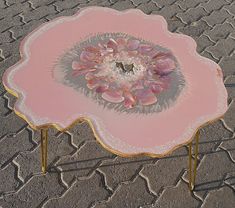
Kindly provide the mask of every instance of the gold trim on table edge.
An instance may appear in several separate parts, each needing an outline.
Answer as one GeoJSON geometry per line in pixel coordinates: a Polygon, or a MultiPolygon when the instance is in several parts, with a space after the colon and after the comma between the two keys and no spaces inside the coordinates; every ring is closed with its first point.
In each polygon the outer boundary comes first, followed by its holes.
{"type": "MultiPolygon", "coordinates": [[[[190,139],[183,143],[179,144],[175,146],[165,153],[161,154],[149,153],[148,152],[134,153],[126,154],[128,153],[123,153],[117,150],[115,150],[111,147],[105,144],[104,143],[100,138],[96,132],[96,131],[90,119],[85,117],[80,117],[73,122],[65,128],[61,128],[58,124],[52,123],[47,124],[39,126],[35,126],[29,122],[25,115],[22,114],[16,110],[14,105],[13,109],[15,113],[29,124],[31,128],[35,130],[39,130],[43,128],[48,128],[53,127],[57,129],[59,131],[64,132],[71,128],[73,126],[79,123],[87,122],[91,128],[96,139],[101,145],[103,148],[112,153],[122,157],[135,157],[148,156],[154,158],[161,158],[166,156],[170,154],[175,150],[192,142],[197,132],[203,127],[218,120],[223,117],[225,113],[222,115],[214,119],[208,121],[198,127],[195,131],[190,139]]],[[[18,98],[19,98],[18,94],[4,85],[4,82],[3,85],[8,92],[14,96],[18,98]]]]}

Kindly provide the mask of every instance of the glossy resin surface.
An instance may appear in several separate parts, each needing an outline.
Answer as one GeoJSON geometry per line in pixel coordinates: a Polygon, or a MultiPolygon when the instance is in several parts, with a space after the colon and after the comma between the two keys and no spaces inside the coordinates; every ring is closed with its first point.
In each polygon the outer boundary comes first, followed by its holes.
{"type": "Polygon", "coordinates": [[[212,61],[197,54],[195,40],[185,35],[172,33],[167,30],[167,24],[163,17],[158,15],[147,15],[138,10],[117,11],[109,8],[92,7],[81,10],[72,17],[61,17],[43,25],[27,36],[22,42],[20,50],[22,57],[20,61],[5,72],[3,78],[3,83],[7,90],[18,97],[15,107],[15,112],[26,120],[34,128],[39,128],[46,125],[52,125],[63,131],[79,119],[88,121],[92,128],[99,142],[110,151],[123,156],[129,156],[139,154],[161,157],[181,145],[189,142],[199,127],[222,116],[227,111],[227,93],[223,83],[223,76],[220,67],[212,61]]]}

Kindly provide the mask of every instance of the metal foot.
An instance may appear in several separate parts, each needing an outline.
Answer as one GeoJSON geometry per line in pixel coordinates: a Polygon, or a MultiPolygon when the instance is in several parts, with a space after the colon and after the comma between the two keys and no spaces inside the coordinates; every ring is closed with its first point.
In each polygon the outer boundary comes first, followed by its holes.
{"type": "Polygon", "coordinates": [[[47,151],[48,135],[48,130],[47,128],[43,128],[42,130],[41,128],[41,168],[44,175],[46,173],[47,165],[47,151]]]}
{"type": "Polygon", "coordinates": [[[192,150],[193,152],[192,142],[189,143],[189,187],[190,191],[193,191],[195,186],[196,175],[197,171],[197,164],[198,150],[198,146],[200,133],[199,130],[198,130],[195,137],[196,137],[195,140],[195,147],[194,160],[194,164],[193,173],[192,170],[192,150]]]}

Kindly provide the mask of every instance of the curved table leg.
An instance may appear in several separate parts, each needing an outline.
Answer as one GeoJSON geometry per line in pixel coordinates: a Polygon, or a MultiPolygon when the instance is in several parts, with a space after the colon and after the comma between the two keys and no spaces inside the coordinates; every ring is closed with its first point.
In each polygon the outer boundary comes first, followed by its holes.
{"type": "Polygon", "coordinates": [[[48,135],[48,129],[46,128],[42,128],[41,131],[41,168],[44,175],[46,173],[47,163],[47,151],[48,135]]]}
{"type": "Polygon", "coordinates": [[[196,134],[195,143],[195,147],[194,160],[194,164],[193,173],[192,170],[192,153],[193,149],[192,146],[192,142],[189,143],[189,188],[191,192],[193,190],[195,186],[196,174],[197,168],[198,146],[200,133],[199,130],[198,130],[196,134]]]}

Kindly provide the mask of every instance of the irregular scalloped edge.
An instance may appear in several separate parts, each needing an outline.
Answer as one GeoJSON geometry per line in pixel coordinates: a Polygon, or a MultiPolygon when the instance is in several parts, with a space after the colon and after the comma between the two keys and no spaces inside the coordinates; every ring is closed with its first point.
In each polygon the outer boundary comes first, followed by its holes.
{"type": "MultiPolygon", "coordinates": [[[[26,99],[21,91],[18,86],[14,86],[10,87],[4,81],[8,77],[13,76],[15,70],[25,65],[30,57],[30,52],[29,48],[30,44],[33,40],[33,38],[38,37],[42,33],[48,29],[59,24],[64,21],[70,21],[71,19],[75,19],[89,11],[93,9],[111,10],[117,14],[120,15],[124,13],[129,13],[131,12],[138,13],[146,18],[155,18],[161,19],[165,31],[168,35],[177,36],[183,38],[187,43],[184,47],[189,47],[193,49],[189,51],[193,54],[191,54],[202,61],[211,62],[215,63],[213,61],[198,54],[196,50],[197,45],[195,40],[189,36],[183,34],[179,34],[170,32],[167,28],[167,22],[162,16],[153,14],[149,15],[145,14],[141,10],[137,9],[129,9],[122,11],[118,11],[114,9],[102,7],[90,6],[92,7],[84,8],[80,9],[77,13],[71,16],[64,16],[56,18],[49,22],[44,23],[40,26],[27,35],[20,44],[20,53],[21,57],[20,61],[15,64],[11,67],[7,69],[3,75],[3,80],[3,84],[7,91],[18,98],[15,104],[14,108],[14,112],[19,116],[25,120],[32,128],[36,130],[44,128],[54,127],[60,131],[65,131],[67,130],[78,122],[87,121],[92,129],[95,136],[98,141],[104,148],[113,153],[120,156],[129,157],[136,156],[140,156],[144,155],[152,157],[162,157],[171,153],[176,149],[189,143],[192,141],[197,131],[204,126],[216,120],[221,118],[227,110],[227,106],[219,106],[219,110],[213,115],[208,116],[199,118],[197,121],[194,121],[192,126],[188,135],[184,135],[184,141],[180,142],[176,139],[166,145],[157,147],[161,152],[160,154],[156,154],[153,148],[134,148],[127,144],[116,138],[112,141],[118,141],[124,147],[129,150],[125,152],[121,152],[114,148],[115,144],[106,144],[102,141],[98,135],[98,132],[101,136],[105,134],[105,128],[101,128],[102,124],[98,119],[91,115],[89,116],[75,115],[70,118],[72,121],[68,121],[66,126],[62,126],[57,123],[50,123],[48,118],[40,119],[35,119],[41,124],[35,125],[29,121],[30,116],[25,114],[23,108],[25,108],[24,101],[26,99]],[[102,131],[96,131],[96,129],[102,129],[102,131]],[[130,149],[133,151],[130,154],[130,149]]],[[[218,87],[221,95],[227,100],[228,95],[225,86],[222,90],[218,87]]],[[[221,78],[221,83],[217,83],[218,85],[223,86],[222,75],[222,71],[218,65],[218,74],[221,78]]]]}

